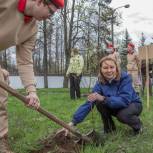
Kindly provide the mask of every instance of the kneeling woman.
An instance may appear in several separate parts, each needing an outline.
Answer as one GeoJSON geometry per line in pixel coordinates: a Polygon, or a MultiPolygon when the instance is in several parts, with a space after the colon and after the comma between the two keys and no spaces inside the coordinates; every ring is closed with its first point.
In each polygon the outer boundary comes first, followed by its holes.
{"type": "Polygon", "coordinates": [[[130,76],[125,72],[121,72],[119,67],[115,60],[109,57],[105,57],[100,60],[100,68],[99,73],[98,80],[94,87],[92,92],[88,97],[88,99],[86,103],[80,106],[73,116],[72,122],[68,124],[74,126],[76,125],[84,120],[84,119],[88,114],[91,110],[91,104],[93,108],[93,106],[96,105],[97,109],[101,115],[104,127],[104,132],[106,133],[111,132],[116,129],[115,125],[112,119],[112,116],[114,116],[122,123],[126,124],[132,128],[135,134],[139,133],[141,129],[141,122],[139,118],[139,116],[142,110],[142,105],[141,101],[139,97],[132,86],[132,80],[130,76]]]}

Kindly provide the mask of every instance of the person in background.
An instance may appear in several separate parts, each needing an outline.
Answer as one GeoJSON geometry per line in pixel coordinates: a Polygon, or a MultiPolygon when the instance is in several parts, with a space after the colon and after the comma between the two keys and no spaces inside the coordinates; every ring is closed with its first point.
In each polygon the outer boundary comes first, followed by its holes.
{"type": "Polygon", "coordinates": [[[121,64],[121,60],[119,52],[117,51],[117,47],[115,47],[111,44],[108,44],[107,47],[107,52],[109,53],[108,56],[116,60],[119,65],[121,64]]]}
{"type": "MultiPolygon", "coordinates": [[[[88,96],[87,100],[84,104],[80,106],[74,114],[72,120],[69,124],[72,128],[73,127],[82,122],[95,105],[96,105],[98,111],[101,115],[101,116],[103,123],[104,129],[104,133],[107,133],[115,131],[116,129],[112,116],[115,116],[120,122],[129,126],[133,131],[135,135],[140,133],[142,130],[142,124],[139,117],[142,111],[142,103],[139,96],[137,94],[134,89],[132,85],[132,80],[130,76],[127,72],[121,72],[119,66],[115,60],[107,56],[100,60],[99,69],[98,81],[97,82],[93,88],[92,93],[88,96]]],[[[64,128],[66,136],[69,132],[65,129],[64,128]]]]}
{"type": "Polygon", "coordinates": [[[140,74],[140,61],[138,55],[135,50],[135,47],[133,43],[129,43],[128,46],[127,51],[128,49],[127,60],[127,72],[131,75],[133,83],[133,86],[138,94],[139,94],[140,90],[141,83],[140,78],[141,77],[140,74]]]}
{"type": "MultiPolygon", "coordinates": [[[[142,60],[141,63],[141,69],[142,83],[142,94],[144,97],[144,93],[146,84],[146,78],[147,80],[146,73],[146,64],[145,60],[142,60]]],[[[153,62],[152,64],[150,59],[149,62],[149,66],[148,64],[149,68],[149,95],[152,96],[153,96],[152,89],[152,85],[153,71],[152,73],[153,67],[153,62]]]]}
{"type": "Polygon", "coordinates": [[[71,50],[71,56],[70,61],[66,74],[66,76],[70,78],[70,98],[73,100],[77,99],[75,98],[80,98],[81,96],[80,87],[80,83],[82,75],[82,73],[84,65],[84,61],[82,55],[79,54],[79,49],[75,48],[74,48],[72,49],[71,50]]]}
{"type": "MultiPolygon", "coordinates": [[[[53,15],[56,10],[64,6],[64,0],[7,0],[0,0],[0,51],[4,50],[12,46],[16,46],[16,55],[18,71],[22,81],[27,93],[27,100],[28,98],[27,106],[37,109],[40,106],[39,99],[37,96],[36,89],[36,84],[34,76],[33,65],[32,55],[32,51],[35,45],[36,38],[37,32],[37,24],[36,20],[40,21],[48,18],[53,15]]],[[[0,153],[11,153],[8,143],[8,125],[7,104],[7,92],[0,87],[0,153]]],[[[0,66],[0,80],[4,82],[6,81],[3,74],[3,70],[0,66]]]]}

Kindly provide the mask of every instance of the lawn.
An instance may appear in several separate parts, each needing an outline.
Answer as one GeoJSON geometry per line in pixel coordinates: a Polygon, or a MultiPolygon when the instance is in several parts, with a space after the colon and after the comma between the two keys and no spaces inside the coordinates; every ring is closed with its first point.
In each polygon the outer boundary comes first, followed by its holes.
{"type": "MultiPolygon", "coordinates": [[[[49,135],[61,128],[60,126],[49,120],[49,119],[35,111],[27,108],[18,100],[12,96],[9,96],[8,111],[9,109],[9,139],[11,146],[12,150],[16,153],[28,153],[28,150],[35,148],[38,140],[44,138],[49,135]]],[[[150,108],[151,109],[147,110],[146,105],[146,100],[143,101],[144,108],[141,117],[143,124],[143,134],[136,136],[131,135],[131,129],[127,126],[120,123],[114,118],[115,124],[116,122],[117,132],[108,135],[103,138],[105,138],[105,142],[103,146],[96,147],[94,146],[87,146],[84,151],[84,153],[144,153],[153,153],[153,110],[152,112],[153,106],[153,97],[150,103],[150,108]]],[[[69,122],[74,112],[78,107],[80,105],[86,100],[86,98],[82,98],[79,100],[74,101],[70,100],[69,95],[69,89],[41,89],[37,91],[40,98],[41,104],[42,107],[58,117],[65,122],[69,122]]],[[[99,132],[103,131],[102,130],[102,125],[100,117],[95,108],[94,111],[85,119],[86,120],[76,127],[83,133],[87,133],[94,128],[99,132]]],[[[82,92],[86,92],[85,88],[82,92]]],[[[23,93],[25,91],[19,91],[23,93]]],[[[146,99],[146,97],[143,98],[146,99]]]]}

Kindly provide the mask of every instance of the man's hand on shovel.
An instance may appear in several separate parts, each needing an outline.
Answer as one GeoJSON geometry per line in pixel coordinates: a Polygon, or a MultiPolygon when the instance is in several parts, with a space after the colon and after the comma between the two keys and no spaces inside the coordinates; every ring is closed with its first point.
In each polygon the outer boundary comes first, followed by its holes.
{"type": "Polygon", "coordinates": [[[2,81],[0,79],[0,87],[2,88],[17,98],[21,100],[24,104],[29,106],[30,107],[35,108],[35,110],[42,114],[53,121],[59,125],[60,125],[66,129],[67,129],[72,133],[78,138],[86,142],[87,142],[91,143],[90,142],[91,139],[86,136],[82,135],[81,133],[77,131],[73,128],[65,123],[65,122],[61,120],[51,113],[47,111],[40,106],[38,97],[37,96],[36,92],[30,92],[28,96],[25,97],[25,96],[21,94],[16,90],[12,88],[2,81]]]}
{"type": "Polygon", "coordinates": [[[30,92],[29,95],[26,96],[27,100],[27,102],[26,106],[31,108],[38,109],[40,106],[40,102],[38,97],[36,93],[37,92],[30,92]]]}

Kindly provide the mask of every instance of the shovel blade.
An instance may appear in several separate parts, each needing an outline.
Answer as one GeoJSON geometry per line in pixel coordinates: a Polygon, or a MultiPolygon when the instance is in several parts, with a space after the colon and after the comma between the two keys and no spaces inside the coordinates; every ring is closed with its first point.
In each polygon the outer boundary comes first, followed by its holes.
{"type": "Polygon", "coordinates": [[[77,144],[84,145],[89,144],[93,144],[97,146],[105,144],[104,143],[104,137],[97,132],[93,129],[94,130],[92,130],[85,135],[84,137],[88,138],[90,141],[84,141],[84,139],[80,139],[76,141],[77,144]]]}

